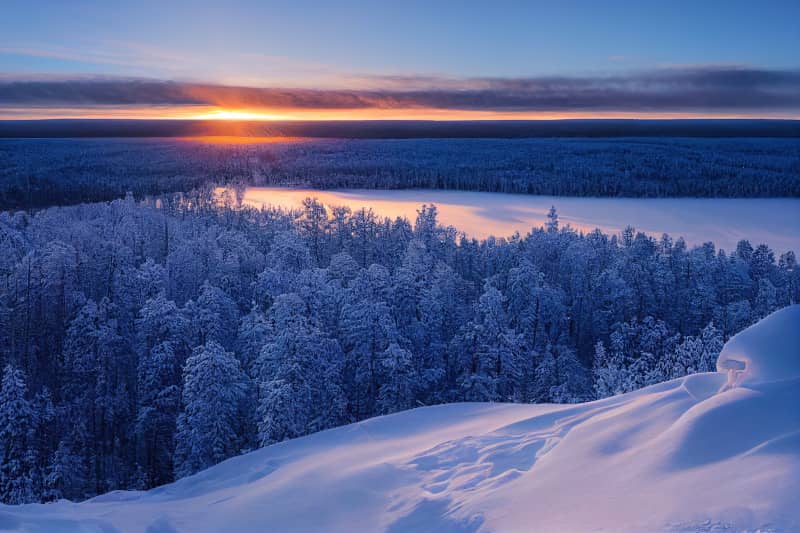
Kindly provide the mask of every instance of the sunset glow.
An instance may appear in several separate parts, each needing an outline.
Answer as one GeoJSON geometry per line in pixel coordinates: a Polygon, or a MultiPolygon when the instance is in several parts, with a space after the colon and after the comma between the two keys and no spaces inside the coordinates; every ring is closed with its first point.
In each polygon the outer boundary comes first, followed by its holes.
{"type": "Polygon", "coordinates": [[[228,109],[206,106],[122,106],[118,108],[103,106],[88,108],[29,108],[21,109],[0,107],[0,120],[77,119],[203,120],[221,122],[252,121],[321,121],[374,120],[429,120],[434,121],[465,120],[556,120],[579,119],[674,119],[717,118],[721,119],[754,118],[800,119],[800,113],[783,112],[779,113],[726,113],[656,112],[571,111],[567,112],[466,110],[422,108],[362,109],[228,109]]]}
{"type": "Polygon", "coordinates": [[[272,120],[285,120],[289,117],[285,115],[274,114],[257,111],[233,110],[218,109],[210,112],[197,115],[190,118],[205,120],[263,120],[267,121],[272,120]]]}
{"type": "MultiPolygon", "coordinates": [[[[494,120],[555,120],[588,119],[689,119],[710,117],[723,119],[750,118],[766,117],[764,114],[732,113],[711,114],[707,113],[621,112],[552,112],[518,111],[512,112],[421,108],[407,109],[400,109],[312,110],[290,110],[270,112],[256,110],[250,111],[238,110],[234,111],[218,110],[186,117],[182,114],[175,116],[156,116],[152,118],[189,118],[207,120],[229,120],[276,121],[280,120],[325,121],[358,120],[422,120],[445,121],[494,120]]],[[[800,118],[800,114],[794,115],[780,114],[775,116],[767,115],[771,118],[780,118],[795,119],[800,118]]]]}
{"type": "Polygon", "coordinates": [[[186,9],[177,4],[143,0],[142,5],[124,2],[107,4],[88,0],[77,18],[67,3],[48,0],[48,17],[40,17],[33,3],[11,2],[0,19],[0,120],[77,119],[183,119],[217,121],[468,120],[647,119],[692,118],[764,118],[797,119],[800,115],[800,69],[795,51],[800,48],[797,2],[775,1],[786,5],[767,9],[755,4],[722,11],[714,2],[690,3],[685,10],[671,9],[669,2],[645,7],[626,2],[611,2],[602,13],[616,24],[611,32],[588,10],[550,2],[522,2],[506,9],[486,4],[458,10],[435,2],[407,10],[379,3],[307,9],[293,3],[278,7],[270,3],[232,0],[234,7],[212,4],[206,9],[186,9]]]}

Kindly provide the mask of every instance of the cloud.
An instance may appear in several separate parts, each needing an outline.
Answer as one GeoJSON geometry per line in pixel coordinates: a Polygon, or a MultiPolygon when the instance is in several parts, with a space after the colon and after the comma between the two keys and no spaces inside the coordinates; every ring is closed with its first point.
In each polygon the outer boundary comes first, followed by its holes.
{"type": "Polygon", "coordinates": [[[0,105],[11,107],[166,105],[177,106],[212,106],[241,109],[334,109],[411,109],[415,108],[484,111],[515,111],[548,112],[571,111],[664,112],[768,112],[800,110],[800,70],[772,70],[730,66],[695,67],[674,67],[655,70],[603,76],[507,78],[451,78],[430,76],[372,77],[353,89],[320,89],[231,86],[189,82],[120,78],[94,78],[62,79],[51,77],[16,79],[0,76],[0,105]]]}

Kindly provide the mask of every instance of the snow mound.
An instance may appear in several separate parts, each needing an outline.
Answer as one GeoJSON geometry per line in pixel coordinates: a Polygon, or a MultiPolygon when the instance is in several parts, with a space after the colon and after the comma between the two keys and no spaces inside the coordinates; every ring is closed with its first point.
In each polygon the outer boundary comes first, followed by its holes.
{"type": "Polygon", "coordinates": [[[737,360],[746,374],[733,388],[725,387],[725,373],[698,374],[656,385],[632,393],[580,405],[454,404],[422,408],[378,418],[270,446],[230,460],[178,482],[146,492],[117,492],[79,504],[66,502],[0,508],[0,529],[26,531],[139,531],[143,532],[208,531],[382,531],[394,532],[561,531],[681,531],[800,530],[800,509],[795,499],[800,490],[800,380],[797,370],[797,307],[779,312],[734,338],[720,357],[721,370],[729,371],[737,360]]]}
{"type": "Polygon", "coordinates": [[[729,385],[756,384],[796,378],[800,377],[800,305],[792,305],[776,312],[731,338],[725,345],[717,361],[717,372],[729,373],[729,385]]]}

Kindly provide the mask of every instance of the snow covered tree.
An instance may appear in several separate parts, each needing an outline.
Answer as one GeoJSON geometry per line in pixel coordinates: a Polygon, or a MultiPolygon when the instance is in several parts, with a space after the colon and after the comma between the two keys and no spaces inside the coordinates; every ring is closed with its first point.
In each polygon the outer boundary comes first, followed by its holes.
{"type": "Polygon", "coordinates": [[[359,265],[350,255],[344,252],[340,252],[332,256],[327,270],[330,274],[332,278],[339,280],[344,287],[348,286],[351,281],[355,279],[359,272],[359,265]]]}
{"type": "Polygon", "coordinates": [[[536,362],[532,399],[537,403],[550,403],[553,401],[552,394],[553,390],[558,384],[557,378],[558,372],[556,360],[553,353],[552,346],[547,345],[541,355],[536,362]]]}
{"type": "Polygon", "coordinates": [[[168,300],[164,292],[160,292],[156,296],[145,301],[140,310],[135,323],[139,345],[138,349],[143,353],[151,349],[159,343],[167,341],[171,342],[175,350],[182,345],[189,343],[188,334],[189,325],[174,301],[168,300]]]}
{"type": "Polygon", "coordinates": [[[370,416],[376,413],[376,402],[380,385],[380,364],[381,354],[394,342],[403,345],[390,309],[386,303],[366,300],[344,306],[340,325],[343,345],[346,354],[345,391],[348,397],[352,412],[358,417],[370,416]]]}
{"type": "Polygon", "coordinates": [[[758,287],[753,309],[753,312],[756,318],[762,318],[768,315],[777,308],[777,292],[775,287],[769,279],[760,278],[757,287],[758,287]]]}
{"type": "Polygon", "coordinates": [[[550,400],[556,403],[579,403],[591,398],[591,382],[585,368],[581,364],[573,350],[562,345],[555,345],[555,378],[556,384],[550,388],[550,400]]]}
{"type": "Polygon", "coordinates": [[[702,344],[702,350],[700,354],[698,365],[698,372],[715,372],[717,360],[722,350],[724,344],[724,340],[720,331],[714,325],[711,321],[703,330],[700,335],[700,339],[702,344]]]}
{"type": "MultiPolygon", "coordinates": [[[[585,235],[560,226],[554,211],[541,228],[506,238],[472,239],[437,224],[435,207],[425,206],[414,221],[382,218],[368,209],[325,208],[311,200],[302,212],[218,204],[210,187],[192,192],[28,212],[0,212],[0,354],[0,360],[21,371],[32,394],[22,394],[32,413],[26,444],[35,499],[81,499],[117,488],[142,488],[163,483],[251,447],[418,405],[463,401],[569,402],[620,393],[687,373],[713,370],[722,342],[763,316],[800,298],[800,270],[791,251],[776,258],[771,249],[743,242],[729,255],[710,243],[690,248],[682,238],[653,238],[631,228],[616,236],[596,230],[585,235]]],[[[421,171],[410,185],[434,179],[421,171]]],[[[467,184],[471,171],[455,164],[467,184]]]]}
{"type": "Polygon", "coordinates": [[[302,227],[309,238],[311,255],[318,266],[321,262],[323,249],[323,241],[324,235],[327,225],[327,212],[325,206],[315,198],[305,198],[302,203],[303,204],[304,214],[302,221],[302,227]]]}
{"type": "Polygon", "coordinates": [[[393,342],[384,352],[381,358],[382,372],[384,376],[378,393],[377,410],[379,414],[386,414],[411,408],[414,404],[415,384],[415,376],[411,353],[393,342]]]}
{"type": "Polygon", "coordinates": [[[595,352],[593,370],[594,390],[596,398],[599,399],[611,396],[625,392],[625,385],[624,387],[625,375],[624,360],[619,353],[608,354],[602,341],[598,341],[595,347],[595,352]]]}
{"type": "Polygon", "coordinates": [[[197,332],[199,343],[203,344],[213,341],[228,349],[232,349],[237,336],[239,315],[235,302],[222,290],[206,282],[202,287],[191,317],[197,332]]]}
{"type": "Polygon", "coordinates": [[[152,258],[148,258],[143,264],[138,267],[135,274],[139,289],[140,298],[145,301],[156,297],[165,290],[166,284],[166,269],[160,264],[155,262],[152,258]]]}
{"type": "Polygon", "coordinates": [[[172,481],[173,466],[172,461],[177,416],[181,408],[180,373],[180,365],[169,340],[157,345],[141,358],[139,363],[137,385],[137,416],[135,426],[141,478],[147,488],[160,485],[172,481]]]}
{"type": "Polygon", "coordinates": [[[176,448],[174,459],[176,477],[180,478],[207,468],[239,453],[248,445],[248,392],[247,379],[241,368],[238,360],[215,341],[210,341],[204,345],[197,347],[187,360],[183,370],[183,410],[177,421],[176,448]]]}
{"type": "Polygon", "coordinates": [[[558,216],[555,206],[551,206],[550,210],[548,211],[546,224],[545,225],[546,229],[549,233],[553,233],[558,231],[559,227],[559,223],[558,216]]]}
{"type": "Polygon", "coordinates": [[[249,313],[241,317],[239,325],[235,352],[239,359],[243,370],[250,376],[255,376],[255,371],[254,366],[263,346],[267,341],[269,330],[266,318],[263,312],[254,304],[249,313]]]}
{"type": "Polygon", "coordinates": [[[27,388],[22,372],[9,364],[4,368],[0,396],[0,498],[4,504],[13,504],[30,503],[38,500],[37,486],[39,473],[36,469],[36,450],[32,449],[34,426],[34,414],[30,404],[26,398],[27,388]]]}
{"type": "Polygon", "coordinates": [[[55,452],[47,467],[44,479],[44,488],[43,501],[54,501],[62,499],[81,500],[87,496],[87,476],[84,462],[81,456],[73,452],[70,446],[66,441],[62,441],[55,452]]]}
{"type": "Polygon", "coordinates": [[[700,361],[702,350],[702,342],[696,337],[688,336],[676,347],[672,354],[667,355],[660,363],[662,370],[662,375],[667,379],[673,379],[698,372],[698,364],[700,361]]]}
{"type": "Polygon", "coordinates": [[[562,333],[566,314],[563,291],[551,288],[546,282],[544,274],[540,272],[528,261],[523,261],[518,267],[510,269],[508,277],[508,287],[506,291],[508,303],[508,312],[510,323],[519,333],[523,334],[529,345],[535,349],[541,349],[547,344],[557,342],[562,333]]]}
{"type": "Polygon", "coordinates": [[[94,466],[91,471],[93,483],[98,491],[111,490],[122,485],[128,474],[122,464],[122,459],[128,452],[130,428],[132,421],[132,381],[128,378],[135,375],[135,355],[116,317],[116,306],[104,298],[98,305],[90,299],[70,324],[64,344],[63,358],[66,375],[62,391],[66,412],[73,422],[86,429],[89,438],[79,441],[89,448],[73,450],[94,466]]]}
{"type": "Polygon", "coordinates": [[[304,314],[304,304],[297,295],[289,294],[278,298],[266,318],[271,327],[266,341],[255,364],[257,380],[259,384],[257,413],[259,441],[264,445],[300,436],[336,425],[342,421],[344,406],[344,397],[339,385],[343,355],[338,342],[325,336],[308,322],[304,314]]]}

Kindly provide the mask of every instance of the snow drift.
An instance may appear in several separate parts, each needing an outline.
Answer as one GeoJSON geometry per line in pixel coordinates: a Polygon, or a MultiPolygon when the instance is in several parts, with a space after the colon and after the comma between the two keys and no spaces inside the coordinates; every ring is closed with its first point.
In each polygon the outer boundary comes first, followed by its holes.
{"type": "Polygon", "coordinates": [[[794,305],[776,312],[756,325],[737,334],[726,343],[717,362],[717,372],[729,372],[734,376],[736,384],[755,384],[796,378],[800,378],[800,310],[800,305],[794,305]]]}
{"type": "Polygon", "coordinates": [[[268,447],[228,461],[193,476],[147,492],[115,492],[85,502],[0,507],[0,528],[31,531],[389,531],[439,531],[730,530],[800,530],[800,357],[800,305],[776,313],[730,340],[719,357],[717,373],[698,374],[656,385],[628,394],[580,405],[457,404],[423,408],[374,419],[268,447]]]}

